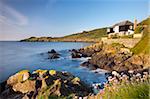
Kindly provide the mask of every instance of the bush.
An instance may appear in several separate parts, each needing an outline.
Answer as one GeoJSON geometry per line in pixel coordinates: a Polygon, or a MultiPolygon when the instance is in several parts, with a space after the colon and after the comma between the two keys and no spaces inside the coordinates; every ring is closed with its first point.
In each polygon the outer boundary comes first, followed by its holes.
{"type": "Polygon", "coordinates": [[[140,33],[142,32],[143,28],[142,26],[138,26],[138,28],[137,26],[134,32],[135,34],[140,33]]]}

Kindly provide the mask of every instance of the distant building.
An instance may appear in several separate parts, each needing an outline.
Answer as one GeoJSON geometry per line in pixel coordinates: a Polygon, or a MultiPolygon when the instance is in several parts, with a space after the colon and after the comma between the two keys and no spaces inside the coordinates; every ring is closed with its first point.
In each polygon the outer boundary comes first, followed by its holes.
{"type": "MultiPolygon", "coordinates": [[[[111,37],[113,35],[121,36],[130,35],[134,34],[134,26],[135,28],[134,23],[131,22],[127,20],[125,21],[123,21],[112,26],[113,27],[108,27],[107,30],[108,37],[111,37]]],[[[137,21],[136,20],[136,22],[137,22],[137,21]]]]}

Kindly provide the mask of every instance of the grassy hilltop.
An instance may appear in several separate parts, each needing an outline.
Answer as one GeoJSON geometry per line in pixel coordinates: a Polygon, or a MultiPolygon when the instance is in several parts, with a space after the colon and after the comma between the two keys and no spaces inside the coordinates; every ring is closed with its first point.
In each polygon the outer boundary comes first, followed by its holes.
{"type": "Polygon", "coordinates": [[[68,42],[66,41],[71,42],[96,42],[100,40],[101,38],[102,37],[107,35],[106,28],[98,28],[100,29],[96,29],[89,31],[84,31],[80,33],[77,33],[69,35],[62,37],[53,37],[55,38],[49,37],[38,37],[40,38],[36,37],[31,37],[20,41],[27,41],[31,42],[42,41],[40,42],[44,41],[48,41],[46,42],[51,41],[64,41],[68,42]]]}

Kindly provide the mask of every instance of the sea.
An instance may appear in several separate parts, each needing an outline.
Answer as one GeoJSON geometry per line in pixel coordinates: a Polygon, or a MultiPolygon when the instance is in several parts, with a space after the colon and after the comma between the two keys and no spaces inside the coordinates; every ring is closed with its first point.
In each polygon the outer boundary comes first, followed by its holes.
{"type": "Polygon", "coordinates": [[[88,68],[82,67],[81,68],[80,64],[88,59],[89,58],[82,58],[72,59],[69,50],[83,48],[83,47],[91,45],[93,43],[74,42],[28,42],[8,41],[0,41],[0,82],[2,82],[8,79],[8,77],[12,75],[21,70],[30,70],[31,72],[38,69],[45,69],[49,70],[53,69],[59,71],[65,71],[69,72],[78,77],[86,83],[89,84],[98,83],[106,82],[105,71],[101,70],[98,70],[98,72],[89,70],[88,68]],[[56,59],[48,59],[48,54],[46,53],[52,49],[54,49],[60,54],[60,58],[56,59]]]}

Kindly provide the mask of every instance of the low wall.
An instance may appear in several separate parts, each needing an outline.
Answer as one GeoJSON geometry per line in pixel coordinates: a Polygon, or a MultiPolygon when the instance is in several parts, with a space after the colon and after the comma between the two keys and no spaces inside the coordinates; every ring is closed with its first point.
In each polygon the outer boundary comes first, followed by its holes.
{"type": "Polygon", "coordinates": [[[114,43],[118,43],[123,44],[127,47],[131,48],[140,41],[140,38],[120,38],[118,39],[102,39],[103,42],[109,44],[114,43]]]}
{"type": "Polygon", "coordinates": [[[134,33],[133,38],[141,38],[142,37],[142,33],[138,33],[140,34],[135,34],[134,33]]]}

